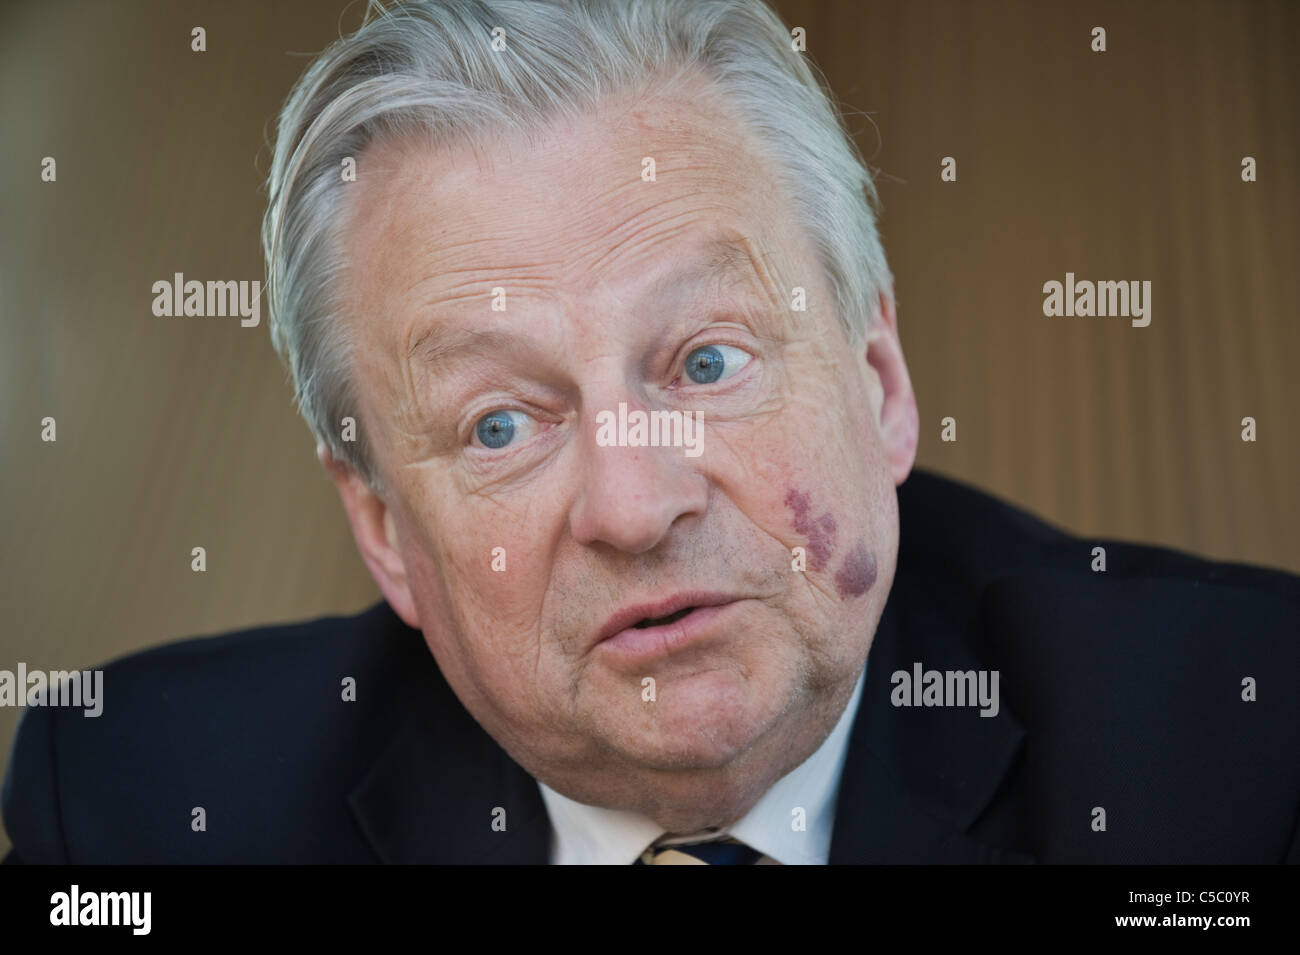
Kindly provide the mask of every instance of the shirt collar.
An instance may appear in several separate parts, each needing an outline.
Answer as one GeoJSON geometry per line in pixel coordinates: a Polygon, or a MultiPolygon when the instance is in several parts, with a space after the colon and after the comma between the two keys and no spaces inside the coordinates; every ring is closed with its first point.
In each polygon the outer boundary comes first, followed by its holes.
{"type": "MultiPolygon", "coordinates": [[[[727,833],[777,862],[784,864],[825,864],[829,855],[836,797],[847,752],[849,737],[864,685],[865,667],[847,706],[825,741],[808,759],[775,783],[727,833]],[[805,829],[796,828],[796,809],[802,809],[805,829]]],[[[631,811],[608,809],[577,802],[538,782],[553,831],[551,858],[553,864],[631,864],[650,844],[665,834],[665,830],[649,818],[631,811]]],[[[722,834],[714,833],[697,836],[701,840],[722,834]]],[[[683,837],[672,841],[691,841],[692,837],[683,837]]]]}

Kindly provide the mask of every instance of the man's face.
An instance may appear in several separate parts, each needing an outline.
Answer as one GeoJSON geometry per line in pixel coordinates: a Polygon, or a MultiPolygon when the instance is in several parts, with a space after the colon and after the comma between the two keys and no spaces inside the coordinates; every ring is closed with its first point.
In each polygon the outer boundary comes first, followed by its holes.
{"type": "Polygon", "coordinates": [[[893,578],[897,546],[896,475],[880,425],[882,375],[841,330],[827,282],[787,199],[745,132],[700,84],[644,97],[611,98],[590,118],[479,152],[394,142],[374,146],[360,162],[346,244],[358,411],[386,489],[382,503],[349,478],[344,497],[368,563],[393,607],[423,634],[452,688],[477,720],[534,776],[579,801],[642,811],[679,832],[730,822],[825,739],[854,687],[893,578]],[[599,425],[626,411],[681,411],[702,417],[701,448],[607,445],[599,425]],[[796,310],[796,286],[805,290],[806,310],[796,310]],[[640,626],[680,610],[680,619],[640,626]]]}

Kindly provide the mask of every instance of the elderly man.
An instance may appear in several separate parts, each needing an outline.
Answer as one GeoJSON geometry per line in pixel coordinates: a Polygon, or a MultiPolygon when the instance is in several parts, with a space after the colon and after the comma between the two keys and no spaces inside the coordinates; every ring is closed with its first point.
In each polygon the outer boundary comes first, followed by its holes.
{"type": "Polygon", "coordinates": [[[1094,573],[1091,547],[969,489],[912,471],[919,419],[897,330],[890,273],[873,223],[871,178],[787,29],[756,2],[421,2],[384,14],[321,54],[299,83],[281,115],[264,232],[274,335],[383,603],[359,616],[173,644],[109,666],[103,717],[91,722],[31,709],[17,738],[4,806],[16,861],[778,863],[933,861],[1278,861],[1297,858],[1297,581],[1290,576],[1109,543],[1108,572],[1094,573]]]}

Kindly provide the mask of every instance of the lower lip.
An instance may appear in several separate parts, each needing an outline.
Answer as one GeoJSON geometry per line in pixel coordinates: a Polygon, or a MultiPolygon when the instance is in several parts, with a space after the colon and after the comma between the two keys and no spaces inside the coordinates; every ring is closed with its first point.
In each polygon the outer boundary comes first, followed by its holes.
{"type": "Polygon", "coordinates": [[[643,662],[667,655],[691,645],[716,631],[718,621],[739,602],[735,601],[726,604],[698,607],[684,617],[671,623],[641,629],[629,627],[606,639],[599,644],[607,653],[613,653],[619,658],[628,662],[643,662]]]}

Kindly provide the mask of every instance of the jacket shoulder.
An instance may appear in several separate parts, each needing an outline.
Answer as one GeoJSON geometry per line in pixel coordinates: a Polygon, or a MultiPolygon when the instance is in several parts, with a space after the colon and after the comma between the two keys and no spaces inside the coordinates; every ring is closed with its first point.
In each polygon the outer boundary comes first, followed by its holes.
{"type": "Polygon", "coordinates": [[[1069,534],[986,493],[924,472],[900,488],[899,600],[915,641],[927,633],[954,633],[981,666],[998,675],[1003,713],[1028,732],[1013,786],[983,825],[1022,826],[1029,806],[1036,823],[1021,846],[1046,861],[1129,863],[1214,862],[1277,862],[1300,851],[1296,821],[1300,805],[1300,702],[1289,689],[1300,677],[1300,578],[1280,570],[1211,560],[1167,548],[1069,534]],[[1104,808],[1108,827],[1099,835],[1087,811],[1104,808]],[[1105,548],[1105,571],[1096,563],[1095,547],[1105,548]]]}
{"type": "Polygon", "coordinates": [[[900,560],[918,566],[942,562],[947,581],[966,588],[970,597],[977,599],[985,586],[1000,577],[1028,572],[1072,571],[1080,567],[1092,574],[1095,547],[1105,548],[1106,572],[1113,579],[1142,577],[1176,579],[1254,591],[1300,605],[1300,577],[1286,571],[1238,562],[1216,561],[1175,549],[1112,538],[1077,536],[991,494],[931,472],[916,469],[899,490],[900,524],[900,560]]]}
{"type": "Polygon", "coordinates": [[[18,859],[27,862],[272,861],[282,853],[310,859],[312,829],[351,825],[340,815],[322,821],[318,813],[332,794],[343,807],[341,787],[363,770],[367,744],[389,732],[401,715],[396,691],[416,673],[439,675],[419,633],[406,627],[383,602],[362,613],[187,639],[133,653],[102,665],[101,714],[92,716],[80,709],[29,706],[21,715],[3,788],[4,819],[18,859]],[[224,827],[219,838],[206,839],[193,825],[198,808],[209,828],[224,827]]]}

